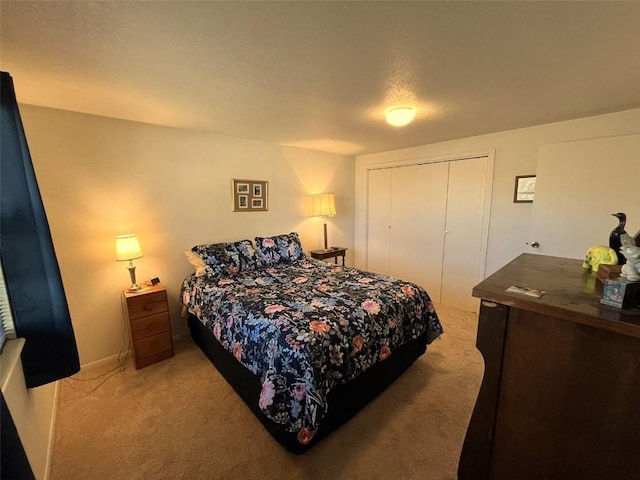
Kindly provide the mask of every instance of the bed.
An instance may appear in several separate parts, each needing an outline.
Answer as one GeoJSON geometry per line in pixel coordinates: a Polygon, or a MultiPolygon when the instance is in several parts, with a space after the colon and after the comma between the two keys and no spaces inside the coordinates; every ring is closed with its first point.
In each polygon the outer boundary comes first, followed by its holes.
{"type": "Polygon", "coordinates": [[[197,270],[182,281],[181,300],[188,312],[188,321],[191,334],[197,344],[276,440],[292,453],[303,453],[354,415],[403,373],[443,331],[427,292],[417,285],[392,278],[306,258],[296,232],[272,237],[256,237],[254,246],[250,240],[220,244],[198,245],[185,253],[197,270]]]}

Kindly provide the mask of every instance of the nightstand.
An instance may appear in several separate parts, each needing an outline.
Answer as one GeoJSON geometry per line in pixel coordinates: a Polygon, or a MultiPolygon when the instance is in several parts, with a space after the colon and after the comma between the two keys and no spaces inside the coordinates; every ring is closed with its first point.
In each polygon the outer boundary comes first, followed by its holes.
{"type": "Polygon", "coordinates": [[[166,288],[159,284],[152,287],[145,287],[139,292],[123,291],[123,306],[125,317],[129,325],[133,353],[136,369],[142,368],[168,358],[174,355],[166,288]]]}
{"type": "Polygon", "coordinates": [[[322,260],[329,258],[333,258],[335,264],[338,264],[338,257],[342,256],[342,266],[346,265],[345,264],[345,260],[347,248],[333,247],[326,250],[316,250],[310,251],[311,258],[322,260]]]}

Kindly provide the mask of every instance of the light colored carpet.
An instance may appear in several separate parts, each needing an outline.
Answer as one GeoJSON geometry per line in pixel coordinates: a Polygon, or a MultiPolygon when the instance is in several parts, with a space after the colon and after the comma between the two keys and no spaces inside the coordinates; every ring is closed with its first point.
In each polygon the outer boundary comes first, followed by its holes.
{"type": "MultiPolygon", "coordinates": [[[[176,357],[137,371],[129,358],[125,372],[88,381],[64,380],[61,385],[50,479],[250,479],[455,479],[461,447],[483,375],[483,360],[475,345],[477,315],[448,307],[437,307],[445,332],[407,372],[351,420],[303,455],[290,455],[269,434],[188,336],[176,342],[176,357]],[[109,379],[92,391],[105,378],[109,379]]],[[[95,368],[81,373],[76,377],[90,379],[102,373],[95,368]]]]}

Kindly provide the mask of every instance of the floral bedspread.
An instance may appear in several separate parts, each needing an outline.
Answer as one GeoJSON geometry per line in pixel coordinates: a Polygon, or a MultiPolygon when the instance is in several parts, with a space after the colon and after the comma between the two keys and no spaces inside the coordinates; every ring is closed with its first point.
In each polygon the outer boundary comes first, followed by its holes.
{"type": "Polygon", "coordinates": [[[377,362],[384,361],[397,347],[426,333],[429,344],[443,331],[428,294],[417,285],[387,277],[311,259],[286,264],[279,264],[263,270],[243,271],[233,275],[211,277],[191,275],[184,280],[181,292],[182,301],[187,307],[244,366],[261,378],[262,389],[258,406],[273,421],[286,426],[287,431],[297,433],[298,441],[305,444],[311,440],[329,407],[325,400],[334,386],[354,378],[377,362]]]}

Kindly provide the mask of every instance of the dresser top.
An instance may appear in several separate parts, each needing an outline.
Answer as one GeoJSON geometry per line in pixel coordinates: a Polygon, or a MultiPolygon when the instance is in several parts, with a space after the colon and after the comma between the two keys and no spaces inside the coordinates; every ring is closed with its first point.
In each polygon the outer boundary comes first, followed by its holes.
{"type": "Polygon", "coordinates": [[[166,287],[161,284],[157,284],[154,286],[150,285],[146,285],[142,286],[140,290],[131,292],[133,291],[124,290],[123,293],[126,299],[140,296],[147,294],[165,291],[166,287]]]}
{"type": "Polygon", "coordinates": [[[473,288],[473,296],[486,300],[570,321],[640,338],[640,308],[620,309],[601,304],[602,286],[596,282],[596,275],[582,268],[582,260],[531,254],[522,254],[473,288]],[[504,291],[511,286],[518,286],[541,290],[546,293],[539,299],[504,291]]]}

